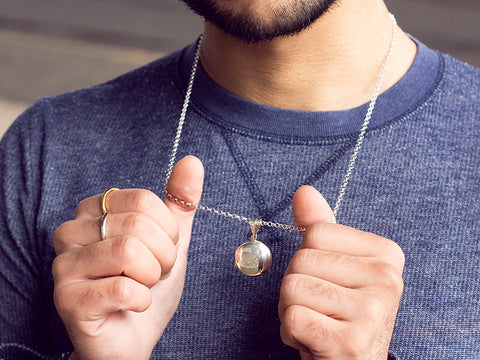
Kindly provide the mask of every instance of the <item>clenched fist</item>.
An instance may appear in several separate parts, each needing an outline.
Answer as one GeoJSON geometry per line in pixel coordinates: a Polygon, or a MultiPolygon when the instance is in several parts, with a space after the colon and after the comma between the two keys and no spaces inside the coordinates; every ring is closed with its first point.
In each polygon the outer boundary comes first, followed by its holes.
{"type": "MultiPolygon", "coordinates": [[[[101,241],[101,227],[102,211],[100,205],[100,195],[84,200],[78,205],[74,220],[62,224],[55,232],[53,241],[57,255],[52,268],[55,283],[54,294],[55,305],[67,329],[75,349],[72,358],[91,359],[148,359],[152,351],[177,308],[182,294],[194,211],[168,200],[163,201],[154,194],[146,190],[125,189],[113,192],[108,197],[108,211],[105,240],[101,241]]],[[[175,166],[167,187],[168,192],[177,197],[193,203],[199,203],[203,184],[203,168],[198,158],[188,157],[183,159],[175,166]]]]}
{"type": "Polygon", "coordinates": [[[403,289],[402,275],[404,264],[404,254],[398,245],[392,241],[376,235],[333,223],[333,214],[323,197],[312,187],[305,186],[299,189],[294,197],[293,206],[296,225],[307,227],[300,248],[293,257],[286,272],[281,286],[279,308],[282,338],[285,343],[299,350],[303,359],[379,359],[386,360],[399,302],[403,289]]]}

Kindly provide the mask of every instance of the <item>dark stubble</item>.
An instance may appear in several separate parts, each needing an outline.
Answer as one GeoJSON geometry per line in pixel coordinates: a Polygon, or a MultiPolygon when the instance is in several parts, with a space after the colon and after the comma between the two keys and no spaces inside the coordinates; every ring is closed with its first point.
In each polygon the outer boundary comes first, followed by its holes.
{"type": "Polygon", "coordinates": [[[241,9],[239,4],[239,6],[228,4],[237,0],[181,0],[185,3],[196,13],[215,25],[227,33],[235,37],[250,43],[274,39],[274,38],[294,35],[300,32],[309,26],[330,9],[338,0],[279,0],[266,11],[259,15],[253,11],[246,9],[241,9]]]}

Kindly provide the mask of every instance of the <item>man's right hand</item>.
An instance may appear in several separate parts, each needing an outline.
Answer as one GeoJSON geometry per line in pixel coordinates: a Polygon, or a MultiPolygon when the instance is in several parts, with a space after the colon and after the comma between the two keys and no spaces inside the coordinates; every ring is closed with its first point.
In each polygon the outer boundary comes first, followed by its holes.
{"type": "MultiPolygon", "coordinates": [[[[152,351],[177,308],[183,289],[194,209],[182,206],[165,198],[164,202],[154,194],[146,190],[125,189],[113,192],[108,196],[108,214],[106,222],[106,239],[101,241],[101,225],[102,213],[99,195],[84,200],[77,207],[74,220],[62,224],[55,232],[53,241],[57,255],[52,268],[55,284],[54,299],[57,310],[65,325],[75,349],[74,357],[82,359],[148,359],[152,351]]],[[[193,157],[186,157],[176,164],[166,190],[175,197],[190,202],[199,203],[203,184],[203,167],[200,161],[193,157]]]]}

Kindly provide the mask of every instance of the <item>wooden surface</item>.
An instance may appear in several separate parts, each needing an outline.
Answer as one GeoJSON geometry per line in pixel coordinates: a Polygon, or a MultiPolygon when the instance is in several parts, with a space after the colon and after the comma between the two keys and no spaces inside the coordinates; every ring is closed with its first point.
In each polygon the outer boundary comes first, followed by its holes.
{"type": "MultiPolygon", "coordinates": [[[[188,10],[180,0],[0,0],[0,135],[20,111],[40,96],[52,95],[102,82],[157,58],[162,55],[179,48],[195,40],[202,28],[202,20],[188,10]]],[[[388,6],[396,16],[402,28],[430,46],[453,55],[480,68],[480,0],[386,0],[388,6]]]]}

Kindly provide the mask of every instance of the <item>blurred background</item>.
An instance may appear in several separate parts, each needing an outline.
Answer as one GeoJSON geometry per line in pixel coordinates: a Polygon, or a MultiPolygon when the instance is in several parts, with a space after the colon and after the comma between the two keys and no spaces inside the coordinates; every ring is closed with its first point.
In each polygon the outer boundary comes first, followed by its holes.
{"type": "MultiPolygon", "coordinates": [[[[102,82],[142,65],[194,41],[201,32],[202,20],[193,14],[178,0],[0,0],[0,137],[14,119],[38,97],[53,95],[102,82]]],[[[438,49],[480,68],[480,0],[386,0],[387,4],[396,16],[401,27],[431,47],[438,49]]]]}

